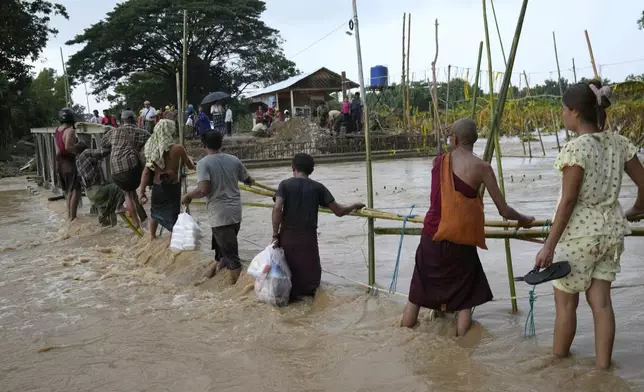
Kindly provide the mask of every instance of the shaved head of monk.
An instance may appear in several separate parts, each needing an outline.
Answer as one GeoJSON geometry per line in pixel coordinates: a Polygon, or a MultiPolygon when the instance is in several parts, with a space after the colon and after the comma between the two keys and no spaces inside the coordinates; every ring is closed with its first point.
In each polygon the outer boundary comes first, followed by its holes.
{"type": "Polygon", "coordinates": [[[452,123],[450,130],[452,148],[453,148],[459,145],[464,146],[473,146],[477,140],[478,136],[476,124],[472,119],[468,118],[462,118],[452,123]]]}

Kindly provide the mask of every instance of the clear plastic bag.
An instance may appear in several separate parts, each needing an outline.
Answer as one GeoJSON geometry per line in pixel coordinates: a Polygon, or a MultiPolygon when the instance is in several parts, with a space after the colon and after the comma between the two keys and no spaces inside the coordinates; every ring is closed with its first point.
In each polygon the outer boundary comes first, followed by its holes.
{"type": "Polygon", "coordinates": [[[197,250],[199,246],[199,242],[202,236],[202,231],[198,222],[188,213],[184,212],[179,215],[177,221],[174,226],[171,238],[170,247],[172,250],[177,252],[186,251],[197,250]]]}
{"type": "Polygon", "coordinates": [[[274,248],[272,244],[254,257],[248,269],[247,273],[255,278],[255,282],[254,286],[256,295],[261,302],[276,306],[283,306],[288,304],[291,288],[291,273],[286,261],[283,249],[279,248],[274,248]]]}

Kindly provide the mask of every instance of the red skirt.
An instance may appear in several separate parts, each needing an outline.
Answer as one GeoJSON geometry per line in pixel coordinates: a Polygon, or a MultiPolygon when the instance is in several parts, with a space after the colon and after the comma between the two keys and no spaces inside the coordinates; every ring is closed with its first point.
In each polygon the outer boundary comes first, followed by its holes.
{"type": "Polygon", "coordinates": [[[415,267],[410,287],[408,300],[412,303],[426,308],[445,311],[455,311],[467,309],[481,305],[492,300],[493,296],[475,246],[461,245],[446,241],[434,242],[432,237],[422,234],[415,258],[415,267]]]}

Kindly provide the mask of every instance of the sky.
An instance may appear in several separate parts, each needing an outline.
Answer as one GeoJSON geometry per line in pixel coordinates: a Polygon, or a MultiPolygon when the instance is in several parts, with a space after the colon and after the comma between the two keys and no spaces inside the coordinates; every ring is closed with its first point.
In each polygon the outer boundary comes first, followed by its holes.
{"type": "MultiPolygon", "coordinates": [[[[593,76],[584,30],[588,30],[601,76],[619,82],[630,74],[644,74],[644,30],[639,30],[636,21],[642,14],[644,3],[640,0],[531,0],[528,5],[513,72],[513,84],[525,85],[519,73],[526,70],[530,86],[549,78],[556,79],[556,64],[552,36],[555,31],[562,77],[573,80],[572,59],[576,60],[577,78],[593,76]]],[[[400,82],[402,67],[402,26],[403,12],[412,14],[410,68],[413,79],[419,81],[431,77],[431,63],[436,52],[434,22],[438,18],[439,51],[437,65],[437,79],[447,81],[447,66],[451,65],[451,77],[474,78],[479,42],[484,40],[482,2],[471,0],[357,0],[364,75],[367,85],[371,66],[382,65],[389,67],[390,82],[400,82]]],[[[286,56],[303,72],[310,72],[324,66],[338,73],[345,70],[349,79],[359,83],[355,36],[346,34],[352,14],[351,0],[265,0],[268,8],[262,17],[267,25],[280,31],[286,56]]],[[[60,46],[66,59],[82,46],[65,46],[65,42],[100,20],[117,5],[117,0],[56,0],[67,7],[70,19],[52,18],[52,24],[60,33],[50,40],[40,59],[34,64],[36,72],[47,66],[62,72],[60,46]]],[[[505,52],[509,54],[522,1],[518,0],[495,0],[495,7],[505,52]]],[[[506,70],[490,6],[488,1],[488,16],[490,29],[492,69],[501,72],[506,70]]],[[[85,91],[82,85],[73,90],[73,101],[87,107],[85,91]]],[[[89,108],[102,110],[108,106],[107,102],[99,102],[89,95],[89,108]]],[[[481,69],[488,69],[485,48],[481,69]]],[[[485,75],[480,82],[483,87],[489,84],[485,75]]],[[[502,78],[495,78],[496,89],[502,78]]]]}

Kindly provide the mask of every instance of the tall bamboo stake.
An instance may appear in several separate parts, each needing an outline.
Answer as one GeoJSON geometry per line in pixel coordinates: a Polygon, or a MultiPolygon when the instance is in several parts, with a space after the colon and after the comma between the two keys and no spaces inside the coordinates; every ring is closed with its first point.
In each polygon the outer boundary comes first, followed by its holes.
{"type": "Polygon", "coordinates": [[[506,56],[502,39],[498,23],[497,16],[495,11],[494,0],[490,0],[494,19],[497,32],[504,62],[504,64],[507,68],[507,63],[506,56]]]}
{"type": "MultiPolygon", "coordinates": [[[[492,134],[499,131],[501,121],[510,83],[513,68],[524,19],[528,4],[528,0],[523,0],[522,6],[516,28],[515,33],[508,60],[508,65],[505,72],[503,82],[499,94],[498,103],[498,107],[495,113],[491,131],[492,134]]],[[[488,140],[483,157],[487,162],[491,162],[494,146],[493,140],[488,140]]],[[[484,187],[481,187],[481,195],[484,191],[484,187]]]]}
{"type": "Polygon", "coordinates": [[[481,41],[479,47],[478,57],[476,71],[474,86],[473,93],[472,114],[472,118],[474,121],[476,114],[476,109],[478,93],[479,85],[479,79],[481,63],[482,58],[483,46],[483,41],[481,41]]]}
{"type": "Polygon", "coordinates": [[[184,112],[187,106],[187,37],[187,10],[184,9],[183,14],[183,39],[182,66],[183,70],[182,81],[182,98],[180,102],[178,100],[177,105],[181,105],[178,109],[179,121],[179,126],[180,142],[183,146],[184,140],[184,127],[185,125],[184,112]]]}
{"type": "MultiPolygon", "coordinates": [[[[541,134],[540,130],[535,121],[535,128],[538,134],[539,140],[542,148],[542,152],[545,157],[546,154],[541,134]]],[[[530,89],[529,82],[528,80],[526,71],[524,70],[523,74],[524,76],[527,89],[528,93],[527,92],[529,98],[530,95],[530,89]]],[[[528,141],[530,144],[530,140],[531,138],[529,135],[528,137],[528,141]]],[[[530,156],[532,159],[532,155],[530,150],[530,156]]]]}
{"type": "Polygon", "coordinates": [[[596,66],[595,59],[593,51],[588,32],[589,31],[585,30],[585,36],[589,52],[591,63],[595,77],[595,78],[599,79],[600,75],[599,74],[596,66]]]}
{"type": "Polygon", "coordinates": [[[436,51],[434,59],[432,63],[432,71],[433,83],[431,93],[432,91],[432,98],[434,110],[434,128],[436,135],[436,144],[437,142],[436,151],[437,155],[440,155],[442,150],[441,145],[441,130],[440,117],[438,107],[437,85],[436,70],[436,66],[438,55],[439,50],[438,33],[438,18],[435,21],[435,37],[436,51]]]}
{"type": "Polygon", "coordinates": [[[406,112],[407,108],[407,104],[406,99],[407,99],[406,88],[406,55],[405,48],[406,40],[405,36],[406,26],[406,13],[403,14],[402,39],[402,65],[401,72],[402,70],[401,81],[402,102],[403,112],[403,128],[407,128],[407,116],[406,112]]]}
{"type": "Polygon", "coordinates": [[[575,62],[574,58],[572,58],[572,65],[574,80],[575,85],[577,82],[577,78],[575,62]]]}
{"type": "Polygon", "coordinates": [[[407,123],[409,127],[410,121],[410,106],[411,108],[410,99],[410,86],[411,82],[410,69],[410,59],[411,53],[410,49],[411,37],[411,12],[408,17],[407,28],[408,28],[407,35],[407,52],[406,75],[407,79],[406,83],[405,90],[406,103],[405,114],[407,118],[407,123]]]}
{"type": "MultiPolygon", "coordinates": [[[[367,204],[368,208],[373,208],[373,187],[370,134],[368,106],[364,104],[364,130],[365,140],[367,191],[367,204]]],[[[356,47],[358,63],[358,68],[360,88],[362,98],[366,103],[366,98],[364,86],[364,80],[359,30],[357,5],[356,0],[352,0],[355,33],[356,47]]],[[[368,237],[369,285],[375,285],[375,249],[374,222],[373,218],[368,218],[368,237]]]]}
{"type": "Polygon", "coordinates": [[[449,123],[449,103],[450,93],[451,71],[451,65],[448,65],[448,70],[447,89],[446,93],[445,114],[445,124],[449,123]]]}
{"type": "Polygon", "coordinates": [[[559,139],[558,135],[559,131],[559,125],[555,118],[553,109],[551,108],[550,110],[551,118],[553,125],[553,129],[555,130],[555,134],[556,138],[557,146],[559,153],[561,150],[561,148],[559,139]]]}
{"type": "MultiPolygon", "coordinates": [[[[487,0],[482,0],[483,7],[484,27],[488,68],[489,93],[489,97],[490,111],[492,121],[490,127],[488,138],[488,144],[493,143],[493,138],[491,125],[492,125],[494,118],[494,85],[492,65],[491,49],[487,13],[487,8],[486,4],[487,0]]],[[[490,157],[489,163],[491,160],[491,154],[490,157]]]]}
{"type": "Polygon", "coordinates": [[[62,47],[60,47],[60,53],[62,66],[64,83],[65,93],[66,106],[70,108],[73,106],[71,100],[71,94],[69,85],[69,81],[67,76],[66,67],[63,54],[62,47]]]}
{"type": "MultiPolygon", "coordinates": [[[[557,68],[558,76],[558,83],[560,91],[560,97],[561,95],[563,98],[563,93],[564,94],[562,81],[558,56],[557,46],[555,33],[553,30],[552,34],[553,36],[553,40],[555,55],[557,68]]],[[[570,136],[569,134],[568,129],[565,130],[566,136],[566,141],[570,140],[570,136]]]]}

